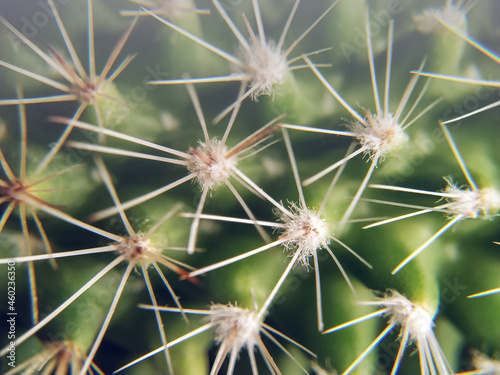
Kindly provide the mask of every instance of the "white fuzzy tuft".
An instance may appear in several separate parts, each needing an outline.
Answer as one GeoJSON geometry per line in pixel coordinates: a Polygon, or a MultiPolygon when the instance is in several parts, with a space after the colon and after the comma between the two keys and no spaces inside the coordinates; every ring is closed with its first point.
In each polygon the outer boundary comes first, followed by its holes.
{"type": "Polygon", "coordinates": [[[380,305],[382,309],[374,313],[366,315],[364,317],[351,321],[327,331],[327,333],[365,320],[381,314],[388,319],[388,326],[375,342],[364,351],[348,369],[345,374],[349,373],[365,358],[367,353],[380,343],[379,339],[384,337],[387,333],[398,327],[399,333],[400,346],[397,357],[392,369],[391,374],[397,374],[405,351],[407,347],[413,344],[418,352],[420,365],[421,374],[446,375],[451,375],[454,373],[449,364],[441,348],[433,331],[434,325],[433,318],[436,312],[425,305],[413,303],[404,296],[396,291],[392,290],[388,290],[383,297],[379,298],[377,302],[367,302],[362,304],[375,305],[380,305]]]}
{"type": "Polygon", "coordinates": [[[203,189],[212,189],[227,181],[230,176],[231,168],[236,165],[237,161],[234,156],[227,158],[228,149],[222,142],[216,139],[213,139],[206,143],[200,141],[197,149],[192,149],[188,152],[193,156],[188,161],[188,170],[197,174],[197,181],[203,189]]]}
{"type": "Polygon", "coordinates": [[[224,343],[228,343],[231,351],[239,352],[244,346],[249,350],[256,345],[260,335],[261,323],[256,312],[252,310],[243,309],[239,307],[230,304],[226,305],[218,304],[210,306],[210,322],[215,326],[215,339],[218,344],[224,343]]]}
{"type": "Polygon", "coordinates": [[[415,341],[426,340],[431,335],[433,335],[432,330],[434,326],[432,315],[424,308],[422,306],[414,304],[401,294],[395,291],[389,291],[386,296],[380,299],[380,304],[390,308],[390,310],[386,314],[389,318],[389,322],[397,325],[408,330],[411,340],[417,340],[415,341]]]}
{"type": "Polygon", "coordinates": [[[362,147],[366,149],[366,153],[370,155],[370,159],[375,158],[379,158],[382,160],[387,156],[401,148],[408,143],[409,137],[404,131],[400,124],[396,121],[391,113],[376,115],[367,112],[366,118],[369,126],[366,126],[357,121],[352,125],[348,125],[349,130],[355,133],[362,147]]]}
{"type": "Polygon", "coordinates": [[[451,203],[449,210],[455,215],[462,215],[467,218],[481,218],[489,220],[495,215],[500,208],[500,194],[492,188],[486,188],[478,190],[472,190],[469,188],[458,187],[451,179],[446,179],[448,185],[444,191],[447,194],[453,195],[446,200],[451,203]]]}
{"type": "Polygon", "coordinates": [[[298,260],[303,266],[309,267],[309,258],[318,250],[327,246],[330,240],[330,232],[326,220],[321,218],[314,210],[299,207],[295,204],[291,203],[289,212],[293,215],[291,217],[280,212],[280,221],[285,224],[285,228],[281,236],[283,238],[290,238],[283,245],[292,257],[297,251],[301,253],[298,260]]]}
{"type": "Polygon", "coordinates": [[[497,359],[492,359],[479,352],[475,352],[473,358],[472,362],[474,367],[480,371],[477,373],[488,375],[500,375],[500,361],[497,359]]]}
{"type": "Polygon", "coordinates": [[[131,236],[125,237],[120,241],[117,247],[118,252],[125,256],[129,261],[141,263],[150,263],[151,259],[147,252],[152,251],[153,248],[150,245],[149,239],[145,240],[143,239],[141,234],[138,233],[131,236]]]}
{"type": "Polygon", "coordinates": [[[466,15],[468,10],[463,7],[463,1],[460,1],[459,4],[455,4],[451,1],[447,1],[445,6],[439,7],[433,7],[425,10],[420,13],[413,16],[413,20],[416,25],[418,31],[426,34],[433,33],[438,33],[446,30],[437,19],[437,17],[441,19],[446,23],[461,29],[466,27],[467,23],[466,15]]]}
{"type": "Polygon", "coordinates": [[[259,95],[272,95],[274,92],[274,86],[283,84],[289,69],[285,54],[274,42],[270,41],[262,44],[258,41],[250,44],[251,49],[246,49],[241,46],[238,54],[242,65],[238,68],[238,72],[250,77],[250,81],[249,85],[253,92],[251,96],[254,101],[259,95]]]}

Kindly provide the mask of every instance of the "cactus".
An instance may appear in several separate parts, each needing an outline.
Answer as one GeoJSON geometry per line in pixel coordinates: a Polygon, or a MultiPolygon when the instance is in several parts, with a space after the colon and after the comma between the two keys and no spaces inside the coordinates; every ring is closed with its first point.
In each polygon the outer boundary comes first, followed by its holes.
{"type": "Polygon", "coordinates": [[[264,374],[498,374],[500,349],[500,239],[497,216],[500,208],[499,103],[498,4],[493,0],[368,1],[180,0],[81,1],[41,0],[37,2],[13,2],[0,5],[0,270],[0,313],[7,328],[0,339],[1,371],[6,374],[264,374]]]}

